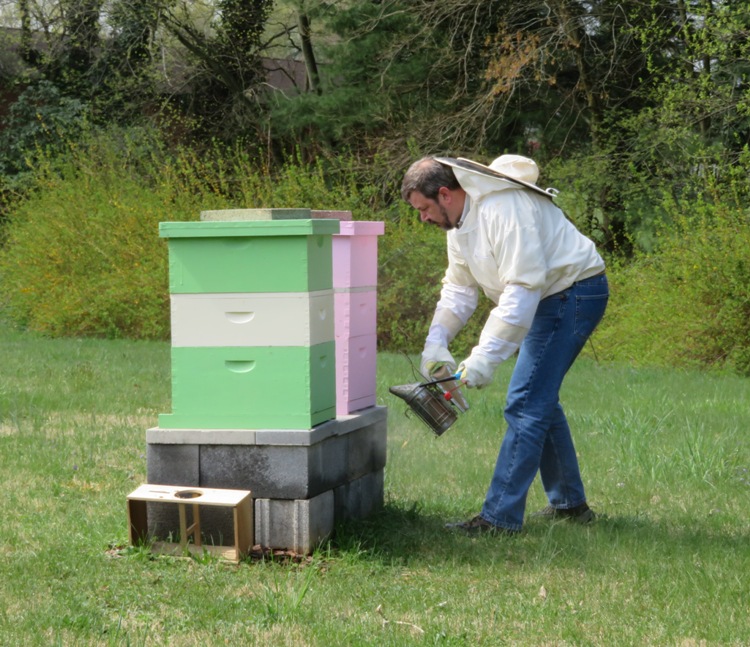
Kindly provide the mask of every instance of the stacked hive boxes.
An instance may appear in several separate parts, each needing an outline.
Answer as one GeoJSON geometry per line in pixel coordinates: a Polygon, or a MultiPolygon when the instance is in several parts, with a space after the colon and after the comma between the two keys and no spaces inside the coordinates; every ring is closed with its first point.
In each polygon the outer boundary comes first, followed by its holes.
{"type": "Polygon", "coordinates": [[[172,310],[172,413],[159,416],[161,429],[193,428],[226,429],[306,429],[335,417],[335,354],[332,279],[332,234],[338,232],[338,222],[322,220],[292,220],[288,221],[161,223],[160,234],[169,239],[170,287],[172,310]]]}
{"type": "Polygon", "coordinates": [[[341,223],[340,233],[333,237],[333,272],[337,375],[336,394],[336,415],[344,415],[374,405],[376,400],[376,356],[377,346],[376,331],[377,237],[384,232],[384,222],[358,222],[350,221],[341,223]]]}
{"type": "MultiPolygon", "coordinates": [[[[386,410],[375,405],[375,334],[376,236],[382,232],[382,223],[341,223],[347,233],[339,238],[339,220],[310,217],[311,210],[240,210],[229,212],[204,212],[200,223],[161,223],[160,232],[169,242],[172,319],[172,413],[160,415],[158,428],[148,430],[148,483],[251,490],[255,501],[255,538],[265,546],[307,551],[332,531],[336,520],[365,517],[382,502],[386,444],[386,410]],[[338,256],[333,244],[341,237],[344,244],[338,256]],[[340,274],[334,292],[334,264],[340,274]],[[368,374],[362,382],[355,381],[359,374],[368,374]],[[367,272],[357,266],[369,264],[367,272]]],[[[173,521],[153,514],[156,533],[169,529],[173,521]]]]}

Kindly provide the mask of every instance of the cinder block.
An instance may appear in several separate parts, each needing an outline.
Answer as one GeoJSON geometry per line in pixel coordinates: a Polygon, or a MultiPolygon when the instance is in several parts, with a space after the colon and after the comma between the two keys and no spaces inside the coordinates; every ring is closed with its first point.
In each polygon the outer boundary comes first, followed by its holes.
{"type": "Polygon", "coordinates": [[[381,470],[385,467],[387,458],[387,425],[385,420],[370,426],[364,427],[346,435],[347,443],[348,443],[346,453],[347,462],[346,481],[353,481],[367,474],[381,470]]]}
{"type": "MultiPolygon", "coordinates": [[[[333,340],[335,327],[334,297],[332,289],[318,292],[247,293],[171,294],[171,338],[173,347],[235,347],[248,346],[259,347],[268,346],[307,347],[333,340]]],[[[362,318],[365,304],[351,310],[362,318]]],[[[357,297],[357,304],[365,300],[361,297],[357,297]]]]}
{"type": "Polygon", "coordinates": [[[376,334],[372,334],[336,340],[336,415],[345,415],[367,407],[374,406],[376,401],[376,378],[377,338],[376,334]]]}
{"type": "Polygon", "coordinates": [[[337,523],[351,519],[364,519],[383,507],[384,501],[384,469],[372,472],[339,487],[334,490],[334,503],[335,519],[337,523]]]}
{"type": "Polygon", "coordinates": [[[333,236],[333,288],[373,287],[377,285],[377,236],[384,234],[384,222],[354,221],[340,223],[340,231],[333,236]]]}
{"type": "Polygon", "coordinates": [[[337,291],[334,296],[335,330],[335,336],[337,340],[343,340],[349,338],[377,333],[377,291],[371,288],[337,291]]]}
{"type": "Polygon", "coordinates": [[[271,208],[267,209],[235,209],[204,211],[200,212],[200,221],[242,221],[277,220],[308,219],[312,217],[311,210],[306,208],[271,208]]]}
{"type": "Polygon", "coordinates": [[[347,437],[336,436],[311,446],[201,446],[200,481],[204,487],[250,489],[256,498],[291,499],[309,499],[348,480],[349,462],[347,455],[348,444],[347,437]]]}
{"type": "MultiPolygon", "coordinates": [[[[292,548],[301,552],[310,550],[331,531],[333,522],[329,518],[362,518],[382,503],[382,475],[387,455],[387,407],[371,407],[356,415],[342,416],[310,430],[271,430],[151,429],[147,432],[149,482],[176,485],[248,490],[258,499],[267,499],[267,536],[263,541],[257,533],[256,541],[275,548],[292,548]],[[329,507],[323,505],[327,497],[335,496],[329,507]]],[[[163,538],[180,527],[174,507],[148,503],[149,532],[163,538]]],[[[208,507],[202,517],[211,533],[206,542],[223,545],[232,532],[232,519],[225,509],[208,507]]],[[[256,534],[264,521],[256,519],[256,534]]]]}
{"type": "Polygon", "coordinates": [[[306,429],[335,418],[335,342],[326,342],[309,347],[172,347],[172,413],[159,415],[159,427],[166,428],[250,429],[257,428],[286,429],[306,429]]]}
{"type": "Polygon", "coordinates": [[[146,440],[149,445],[194,445],[198,446],[206,444],[223,445],[256,445],[256,434],[255,430],[223,429],[162,429],[158,427],[147,429],[146,440]]]}
{"type": "Polygon", "coordinates": [[[310,553],[322,541],[332,533],[334,526],[334,492],[330,490],[311,499],[305,500],[287,500],[255,499],[255,541],[265,547],[287,549],[302,553],[310,553]]]}
{"type": "Polygon", "coordinates": [[[200,454],[199,447],[195,445],[178,445],[148,444],[147,449],[147,482],[154,484],[196,486],[200,485],[200,454]]]}
{"type": "Polygon", "coordinates": [[[339,231],[339,222],[334,220],[309,219],[278,221],[162,222],[159,226],[160,236],[168,239],[170,293],[210,293],[309,292],[332,288],[332,235],[339,231]]]}
{"type": "Polygon", "coordinates": [[[359,429],[380,423],[384,426],[387,419],[387,406],[373,406],[353,414],[343,415],[311,428],[291,430],[267,429],[216,429],[186,428],[164,429],[157,427],[147,429],[146,438],[148,444],[225,445],[290,445],[311,446],[333,436],[343,436],[359,429]]]}
{"type": "MultiPolygon", "coordinates": [[[[177,486],[200,486],[200,454],[199,447],[195,445],[156,445],[148,444],[147,449],[147,483],[177,486]]],[[[165,538],[171,533],[177,533],[179,526],[179,517],[177,509],[173,506],[156,503],[147,503],[148,532],[155,537],[165,538]]]]}
{"type": "MultiPolygon", "coordinates": [[[[175,485],[199,485],[203,487],[251,490],[256,498],[291,499],[307,499],[384,467],[387,459],[387,436],[386,407],[376,408],[361,416],[331,422],[326,436],[314,444],[198,445],[149,445],[149,456],[170,456],[170,449],[192,447],[198,452],[198,475],[189,474],[195,480],[184,482],[175,479],[179,474],[167,474],[168,481],[155,481],[175,485]]],[[[276,437],[283,442],[284,432],[256,431],[256,437],[271,439],[276,437]]],[[[161,440],[168,440],[169,433],[165,431],[155,436],[161,440]]]]}

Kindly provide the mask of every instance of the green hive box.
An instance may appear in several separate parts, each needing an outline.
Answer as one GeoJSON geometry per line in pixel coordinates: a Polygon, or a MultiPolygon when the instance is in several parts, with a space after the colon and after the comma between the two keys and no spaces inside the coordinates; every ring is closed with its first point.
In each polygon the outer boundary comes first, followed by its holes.
{"type": "Polygon", "coordinates": [[[159,427],[163,429],[308,429],[335,417],[335,342],[331,341],[307,347],[173,347],[171,351],[172,361],[172,413],[159,415],[159,427]]]}
{"type": "Polygon", "coordinates": [[[339,233],[339,222],[335,220],[311,220],[300,220],[177,222],[164,222],[159,225],[160,236],[168,239],[170,293],[217,293],[290,292],[313,291],[332,288],[332,235],[339,233]]]}

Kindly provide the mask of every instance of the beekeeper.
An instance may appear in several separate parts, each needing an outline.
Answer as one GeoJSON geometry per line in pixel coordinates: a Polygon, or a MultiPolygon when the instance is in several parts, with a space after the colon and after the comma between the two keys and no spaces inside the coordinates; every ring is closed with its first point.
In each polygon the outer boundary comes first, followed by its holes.
{"type": "Polygon", "coordinates": [[[528,491],[538,470],[550,505],[536,514],[586,523],[596,518],[587,503],[575,448],[558,395],[565,375],[604,314],[609,294],[604,262],[590,239],[581,234],[553,202],[553,193],[537,187],[538,169],[533,160],[515,155],[502,155],[488,167],[462,158],[426,157],[414,163],[404,176],[401,196],[419,212],[421,220],[447,231],[448,266],[422,355],[421,371],[427,378],[443,364],[458,372],[468,388],[488,386],[499,364],[519,352],[508,388],[505,415],[507,426],[482,511],[470,521],[447,525],[471,533],[489,531],[513,534],[522,529],[528,491]],[[495,304],[469,357],[457,365],[448,346],[476,309],[480,289],[495,304]]]}

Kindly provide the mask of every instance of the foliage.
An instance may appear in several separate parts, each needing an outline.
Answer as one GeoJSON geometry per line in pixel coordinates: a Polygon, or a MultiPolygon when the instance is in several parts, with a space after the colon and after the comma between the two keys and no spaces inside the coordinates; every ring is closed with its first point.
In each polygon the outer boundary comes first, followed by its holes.
{"type": "MultiPolygon", "coordinates": [[[[228,148],[218,143],[200,152],[186,147],[169,151],[153,131],[113,130],[72,146],[62,159],[42,155],[36,162],[33,191],[12,209],[0,258],[0,291],[5,309],[16,324],[54,336],[95,336],[164,339],[168,338],[167,245],[157,237],[159,221],[197,219],[201,210],[282,206],[351,211],[358,220],[385,220],[387,232],[379,240],[378,333],[379,348],[408,353],[419,352],[436,303],[445,266],[445,237],[439,230],[423,225],[405,202],[384,199],[396,191],[362,182],[357,159],[317,160],[313,165],[292,157],[274,172],[265,166],[262,150],[253,155],[247,146],[228,148]]],[[[651,228],[654,249],[640,252],[632,265],[611,257],[609,265],[614,294],[606,318],[594,341],[600,357],[639,363],[707,366],[749,372],[748,269],[744,256],[748,244],[744,164],[716,176],[700,175],[678,199],[665,191],[657,199],[657,187],[650,187],[651,213],[662,213],[661,224],[651,228]]],[[[595,236],[601,225],[585,200],[586,190],[575,184],[558,199],[581,230],[595,236]]],[[[492,304],[482,297],[478,311],[451,346],[455,356],[467,354],[476,341],[492,304]]],[[[581,175],[580,182],[597,177],[594,172],[581,175]]]]}
{"type": "Polygon", "coordinates": [[[262,109],[257,93],[264,80],[260,49],[263,30],[272,4],[272,0],[257,0],[249,4],[243,0],[217,0],[211,20],[205,27],[195,21],[190,3],[178,2],[176,8],[163,13],[163,22],[167,30],[184,48],[183,57],[191,63],[193,75],[184,91],[189,116],[195,117],[203,137],[220,137],[225,141],[258,133],[260,129],[262,109]]]}
{"type": "Polygon", "coordinates": [[[399,204],[396,217],[387,222],[385,235],[379,243],[378,312],[378,340],[381,348],[409,352],[420,351],[439,295],[440,281],[446,267],[445,234],[423,225],[415,212],[399,204]]]}
{"type": "MultiPolygon", "coordinates": [[[[35,186],[31,195],[14,208],[7,226],[7,241],[0,257],[1,290],[10,315],[19,323],[32,329],[54,335],[85,335],[115,337],[150,338],[165,337],[168,330],[168,305],[166,283],[166,260],[158,236],[158,222],[188,206],[177,194],[170,195],[168,186],[153,183],[146,185],[133,166],[120,156],[122,149],[112,143],[94,140],[72,150],[65,161],[55,164],[48,158],[42,158],[37,165],[35,186]]],[[[126,149],[139,143],[125,140],[119,143],[126,149]]]]}
{"type": "Polygon", "coordinates": [[[118,124],[139,123],[144,120],[144,115],[153,113],[160,102],[165,102],[159,91],[160,78],[157,65],[159,54],[157,46],[157,34],[162,14],[165,8],[166,0],[114,0],[108,8],[106,19],[109,34],[104,46],[100,51],[90,72],[95,116],[98,122],[105,123],[116,116],[118,124]]]}
{"type": "Polygon", "coordinates": [[[262,171],[263,165],[241,148],[227,149],[218,144],[200,154],[188,148],[169,153],[152,131],[111,131],[72,145],[63,158],[41,157],[35,169],[35,181],[32,193],[13,208],[6,229],[6,244],[0,251],[0,292],[9,315],[17,324],[54,336],[93,336],[164,339],[169,335],[166,243],[158,238],[158,222],[176,220],[198,220],[200,210],[280,206],[355,211],[360,219],[368,219],[367,195],[352,182],[344,164],[337,170],[323,165],[305,166],[290,159],[273,177],[262,171]]]}
{"type": "Polygon", "coordinates": [[[3,121],[0,133],[0,175],[10,178],[28,170],[31,160],[40,152],[50,155],[64,148],[66,141],[75,140],[83,130],[86,120],[87,106],[79,99],[63,95],[59,89],[51,82],[42,80],[26,89],[11,107],[8,115],[3,121]]]}
{"type": "Polygon", "coordinates": [[[637,261],[615,273],[614,300],[597,339],[606,358],[632,361],[636,365],[657,364],[672,366],[695,366],[732,370],[750,376],[750,265],[746,256],[750,241],[750,216],[744,204],[731,205],[728,200],[717,202],[717,195],[708,190],[691,200],[676,200],[666,195],[661,206],[672,224],[659,229],[659,243],[657,253],[640,255],[637,261]]]}
{"type": "Polygon", "coordinates": [[[313,21],[323,24],[328,32],[336,35],[336,41],[319,46],[326,64],[322,67],[320,92],[290,94],[276,93],[272,98],[269,128],[276,138],[314,150],[317,146],[365,148],[369,141],[376,141],[403,123],[404,114],[419,110],[419,94],[416,89],[424,80],[424,72],[433,58],[431,46],[424,42],[419,49],[399,42],[400,35],[412,33],[416,27],[414,17],[405,10],[405,2],[388,0],[388,11],[374,3],[348,3],[334,10],[330,5],[319,6],[309,14],[313,21]]]}
{"type": "MultiPolygon", "coordinates": [[[[156,224],[163,219],[194,219],[202,209],[249,206],[301,206],[351,210],[357,219],[385,220],[387,234],[380,239],[379,336],[381,348],[418,352],[431,315],[444,266],[444,240],[438,231],[421,226],[398,198],[398,182],[410,160],[436,152],[468,155],[487,162],[503,152],[529,153],[541,164],[542,184],[560,189],[559,202],[573,222],[607,254],[615,293],[598,342],[606,356],[729,367],[745,372],[743,285],[747,277],[739,246],[745,235],[744,206],[750,197],[749,47],[747,10],[741,2],[612,1],[380,0],[258,2],[157,0],[19,2],[1,15],[19,34],[5,34],[1,91],[19,99],[8,111],[0,135],[0,166],[3,207],[2,294],[16,321],[50,333],[165,338],[166,246],[156,238],[156,224]],[[289,92],[269,90],[262,56],[299,58],[303,52],[309,80],[289,92]],[[689,269],[716,255],[721,287],[712,289],[689,269]]],[[[487,310],[480,309],[455,344],[457,355],[473,345],[487,310]]]]}

